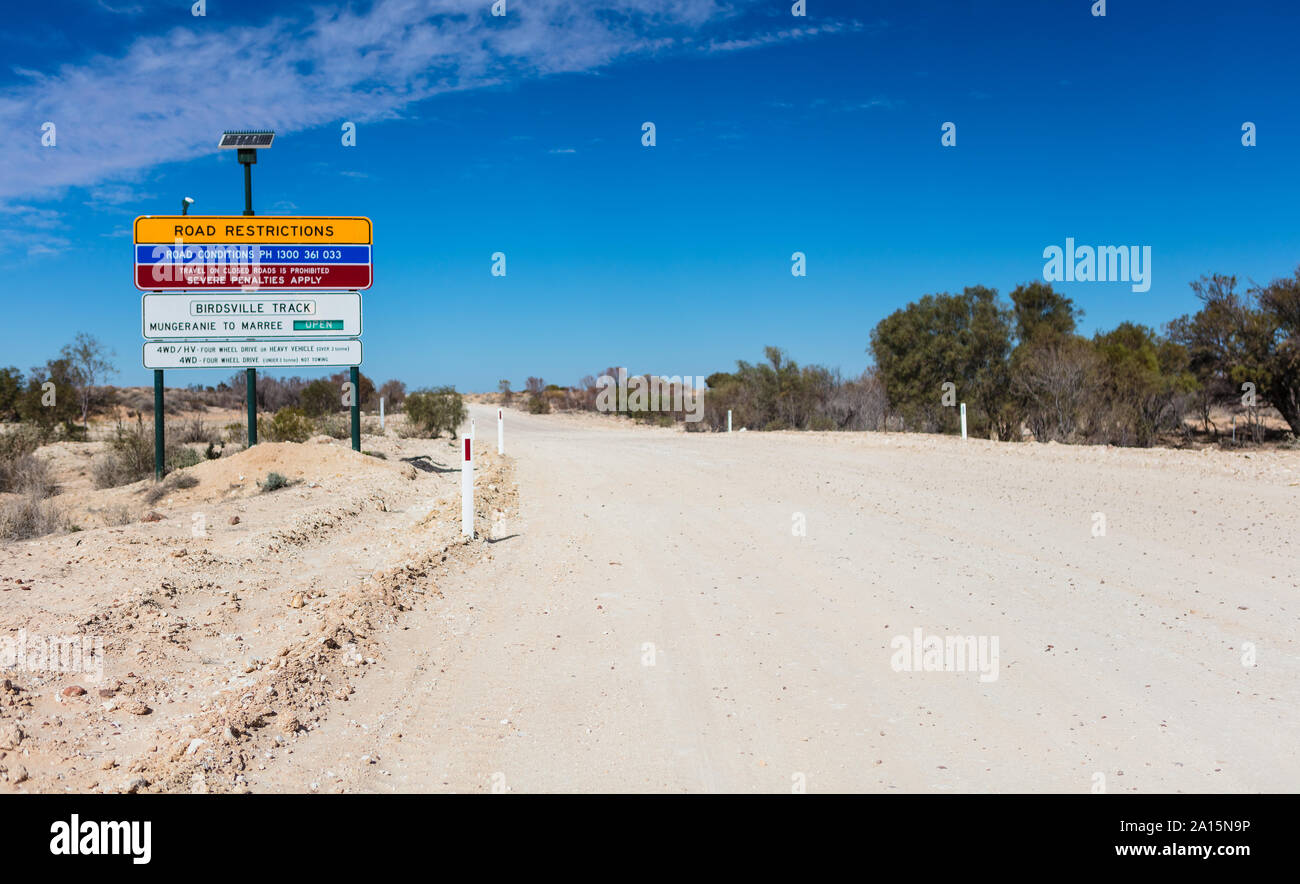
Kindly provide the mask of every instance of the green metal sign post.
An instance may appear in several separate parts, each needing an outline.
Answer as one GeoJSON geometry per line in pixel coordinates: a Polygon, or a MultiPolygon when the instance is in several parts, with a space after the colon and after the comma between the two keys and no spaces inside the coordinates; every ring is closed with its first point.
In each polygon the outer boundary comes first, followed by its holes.
{"type": "Polygon", "coordinates": [[[350,409],[351,417],[351,445],[353,450],[359,452],[361,448],[360,411],[359,386],[359,367],[352,366],[349,373],[352,393],[352,400],[350,409]]]}
{"type": "Polygon", "coordinates": [[[160,370],[154,370],[154,395],[155,477],[156,481],[160,481],[164,478],[165,462],[164,391],[164,372],[160,370]]]}
{"type": "Polygon", "coordinates": [[[249,447],[257,444],[257,416],[256,393],[256,369],[249,367],[246,371],[246,391],[248,424],[247,441],[249,447]]]}

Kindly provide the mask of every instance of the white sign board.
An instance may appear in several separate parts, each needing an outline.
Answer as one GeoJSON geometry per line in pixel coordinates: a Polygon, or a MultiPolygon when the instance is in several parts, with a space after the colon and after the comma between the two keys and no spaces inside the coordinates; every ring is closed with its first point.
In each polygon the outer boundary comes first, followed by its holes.
{"type": "Polygon", "coordinates": [[[142,335],[150,340],[220,339],[277,339],[337,337],[344,338],[358,337],[361,333],[361,295],[356,292],[340,293],[310,293],[277,295],[149,294],[142,295],[142,335]]]}
{"type": "Polygon", "coordinates": [[[144,367],[148,369],[167,369],[190,368],[217,369],[355,366],[362,364],[362,346],[360,340],[293,340],[289,341],[218,341],[148,342],[144,344],[144,367]]]}

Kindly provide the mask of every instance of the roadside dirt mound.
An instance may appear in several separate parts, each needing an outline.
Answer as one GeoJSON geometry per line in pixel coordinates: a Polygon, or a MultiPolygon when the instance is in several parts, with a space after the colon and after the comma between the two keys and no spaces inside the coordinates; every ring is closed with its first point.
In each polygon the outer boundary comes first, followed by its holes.
{"type": "Polygon", "coordinates": [[[410,475],[404,466],[357,452],[321,436],[319,441],[304,443],[262,443],[233,455],[202,463],[185,471],[199,480],[199,488],[206,486],[227,490],[252,486],[272,472],[277,472],[291,480],[309,483],[321,483],[337,480],[352,482],[368,475],[377,476],[410,475]]]}
{"type": "Polygon", "coordinates": [[[415,478],[416,469],[399,460],[389,461],[352,451],[348,446],[325,437],[319,443],[266,443],[214,460],[204,462],[169,475],[166,486],[158,486],[150,479],[114,488],[66,492],[57,498],[69,519],[84,527],[125,524],[134,521],[150,509],[167,509],[254,497],[262,493],[261,485],[273,471],[282,475],[299,491],[318,488],[333,492],[345,492],[361,487],[389,488],[415,478]],[[176,484],[183,479],[197,480],[197,484],[186,488],[176,484]]]}
{"type": "Polygon", "coordinates": [[[200,483],[146,503],[150,481],[92,494],[154,508],[160,519],[132,521],[0,546],[0,640],[24,641],[24,661],[0,678],[0,791],[219,792],[268,788],[281,755],[288,755],[356,692],[364,691],[366,678],[387,668],[385,633],[406,627],[405,614],[441,604],[439,582],[449,569],[464,569],[487,554],[491,514],[514,517],[517,499],[510,462],[492,455],[480,461],[475,506],[483,525],[476,541],[460,537],[458,471],[414,468],[407,460],[439,464],[446,443],[415,439],[390,441],[391,460],[356,453],[340,441],[268,444],[184,470],[200,483]],[[57,642],[82,650],[67,667],[50,665],[43,649],[57,642]],[[270,472],[279,472],[296,483],[283,491],[263,493],[256,486],[270,472]],[[211,504],[181,498],[200,493],[220,494],[233,484],[237,489],[211,504]],[[426,518],[431,509],[447,515],[441,520],[426,518]]]}

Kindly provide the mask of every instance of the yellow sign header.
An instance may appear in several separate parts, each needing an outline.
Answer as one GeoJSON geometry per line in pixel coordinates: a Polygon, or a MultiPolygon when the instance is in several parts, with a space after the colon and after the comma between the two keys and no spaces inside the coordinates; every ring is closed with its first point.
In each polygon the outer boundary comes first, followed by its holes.
{"type": "Polygon", "coordinates": [[[138,216],[134,224],[134,243],[139,244],[174,244],[178,238],[188,244],[372,244],[372,226],[369,218],[354,216],[191,216],[138,216]]]}

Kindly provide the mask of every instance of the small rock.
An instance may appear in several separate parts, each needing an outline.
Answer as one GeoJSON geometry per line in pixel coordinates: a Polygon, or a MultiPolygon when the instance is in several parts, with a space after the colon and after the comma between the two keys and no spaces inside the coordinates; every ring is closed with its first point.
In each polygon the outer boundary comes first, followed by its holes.
{"type": "Polygon", "coordinates": [[[141,520],[143,522],[157,522],[163,520],[163,516],[155,511],[150,511],[143,516],[141,520]]]}
{"type": "Polygon", "coordinates": [[[231,525],[236,525],[240,523],[240,518],[238,515],[234,515],[229,518],[228,523],[231,525]]]}
{"type": "Polygon", "coordinates": [[[14,724],[0,731],[0,750],[9,750],[16,749],[23,739],[25,735],[18,725],[14,724]]]}
{"type": "Polygon", "coordinates": [[[62,696],[71,698],[85,695],[87,693],[85,689],[77,685],[69,685],[63,689],[62,696]]]}
{"type": "Polygon", "coordinates": [[[121,789],[128,794],[135,794],[141,789],[146,788],[149,784],[145,778],[137,776],[125,782],[121,789]]]}
{"type": "Polygon", "coordinates": [[[304,607],[304,600],[302,594],[296,594],[292,597],[290,605],[292,608],[299,609],[304,607]]]}
{"type": "Polygon", "coordinates": [[[20,763],[10,767],[8,775],[11,783],[16,785],[22,783],[28,779],[28,773],[24,765],[20,763]]]}
{"type": "Polygon", "coordinates": [[[206,741],[199,738],[194,738],[189,743],[185,750],[185,755],[194,755],[197,751],[206,741]]]}
{"type": "Polygon", "coordinates": [[[146,715],[151,713],[152,709],[144,703],[138,700],[130,700],[120,706],[125,711],[134,715],[146,715]]]}

